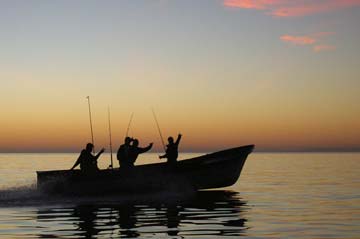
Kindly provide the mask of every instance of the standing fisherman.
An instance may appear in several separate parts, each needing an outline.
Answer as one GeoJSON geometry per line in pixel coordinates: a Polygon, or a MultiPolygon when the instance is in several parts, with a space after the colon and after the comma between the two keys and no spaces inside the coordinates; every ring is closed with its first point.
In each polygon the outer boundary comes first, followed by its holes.
{"type": "Polygon", "coordinates": [[[124,144],[122,144],[119,148],[117,152],[117,159],[119,162],[119,166],[123,168],[127,168],[130,167],[129,153],[130,149],[130,144],[133,140],[133,139],[129,137],[125,137],[124,144]]]}
{"type": "Polygon", "coordinates": [[[131,165],[129,157],[130,147],[130,143],[135,139],[128,137],[128,135],[130,127],[133,117],[134,113],[132,113],[129,121],[126,133],[126,136],[124,140],[124,144],[121,145],[118,150],[117,155],[117,159],[119,162],[119,167],[122,168],[129,168],[131,165]]]}
{"type": "Polygon", "coordinates": [[[173,137],[169,137],[168,140],[168,144],[166,149],[166,153],[163,155],[158,157],[161,159],[164,158],[167,158],[167,163],[170,165],[175,165],[178,157],[178,146],[180,142],[182,135],[180,134],[179,133],[176,141],[175,143],[173,137]]]}
{"type": "Polygon", "coordinates": [[[150,143],[147,147],[142,148],[137,145],[139,145],[139,141],[136,139],[134,139],[131,146],[130,145],[129,158],[130,167],[133,167],[137,158],[139,154],[144,153],[148,151],[152,148],[153,144],[154,143],[150,143]]]}

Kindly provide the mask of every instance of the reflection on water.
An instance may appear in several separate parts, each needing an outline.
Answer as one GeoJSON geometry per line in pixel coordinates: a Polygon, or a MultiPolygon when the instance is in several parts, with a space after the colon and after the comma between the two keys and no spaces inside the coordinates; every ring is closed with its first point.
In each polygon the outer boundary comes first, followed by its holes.
{"type": "MultiPolygon", "coordinates": [[[[335,238],[358,239],[360,234],[360,180],[359,176],[360,154],[308,153],[282,154],[254,153],[246,163],[239,181],[227,191],[217,191],[201,192],[194,197],[185,199],[182,192],[139,195],[104,196],[100,198],[74,198],[44,195],[28,184],[36,182],[35,170],[63,169],[71,166],[78,154],[0,154],[0,229],[0,239],[49,238],[219,238],[238,238],[243,235],[250,238],[293,238],[297,239],[318,238],[335,238]]],[[[158,154],[148,154],[143,160],[147,162],[158,162],[158,154]]],[[[183,154],[183,158],[192,158],[194,154],[183,154]]],[[[108,167],[108,161],[103,159],[104,167],[108,167]]]]}
{"type": "Polygon", "coordinates": [[[38,235],[26,235],[27,237],[50,238],[68,238],[72,237],[79,238],[135,238],[142,237],[151,238],[168,237],[172,238],[193,237],[200,235],[205,238],[213,237],[218,238],[232,236],[234,237],[243,235],[246,230],[246,220],[243,216],[243,211],[248,210],[245,202],[240,199],[238,193],[230,191],[207,191],[203,192],[198,192],[193,198],[170,204],[158,203],[154,203],[150,205],[135,205],[131,204],[119,205],[114,204],[108,205],[98,204],[86,205],[80,205],[69,207],[63,207],[39,208],[36,212],[36,221],[38,225],[43,230],[39,230],[38,235]]]}

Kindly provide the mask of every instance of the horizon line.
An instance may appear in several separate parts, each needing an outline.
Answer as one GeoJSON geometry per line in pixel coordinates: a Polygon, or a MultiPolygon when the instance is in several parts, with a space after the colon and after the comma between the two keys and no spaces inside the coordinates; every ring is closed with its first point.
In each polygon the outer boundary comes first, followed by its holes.
{"type": "MultiPolygon", "coordinates": [[[[350,150],[342,149],[336,149],[324,150],[321,149],[317,150],[254,150],[253,153],[360,153],[360,149],[348,149],[350,150]]],[[[0,154],[71,154],[80,153],[79,151],[0,151],[0,154]]],[[[218,152],[216,151],[181,151],[183,152],[179,152],[179,154],[184,153],[201,153],[206,154],[214,152],[218,152]]],[[[149,153],[164,153],[164,151],[153,151],[151,152],[146,152],[149,153]]],[[[104,154],[110,154],[110,152],[104,152],[104,154]]],[[[111,153],[116,154],[116,151],[111,153]]],[[[220,151],[222,150],[217,150],[220,151]]]]}

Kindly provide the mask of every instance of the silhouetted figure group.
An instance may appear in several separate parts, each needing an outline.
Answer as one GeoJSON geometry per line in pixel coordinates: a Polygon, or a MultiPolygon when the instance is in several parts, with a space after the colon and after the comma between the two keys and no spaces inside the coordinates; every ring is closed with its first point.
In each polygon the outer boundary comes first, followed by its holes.
{"type": "MultiPolygon", "coordinates": [[[[125,137],[124,143],[119,148],[117,152],[117,160],[119,161],[119,165],[121,169],[129,169],[133,168],[136,161],[139,155],[148,151],[152,148],[153,144],[154,143],[150,143],[146,148],[139,147],[139,143],[138,139],[134,139],[129,137],[125,137]]],[[[88,173],[93,173],[98,171],[97,160],[100,156],[105,150],[104,148],[94,156],[92,152],[94,147],[93,143],[88,143],[85,149],[82,150],[77,160],[71,169],[72,170],[80,164],[81,171],[88,173]]],[[[176,164],[178,156],[178,147],[182,136],[183,135],[179,134],[175,143],[173,137],[169,137],[166,151],[165,155],[159,156],[160,159],[167,158],[167,163],[172,166],[176,164]]]]}
{"type": "Polygon", "coordinates": [[[148,151],[152,148],[153,144],[154,143],[150,143],[147,147],[143,148],[139,147],[139,142],[137,139],[133,139],[129,137],[126,137],[123,145],[120,146],[117,153],[117,159],[119,162],[120,167],[125,168],[132,168],[134,165],[137,158],[139,154],[144,153],[148,151]]]}

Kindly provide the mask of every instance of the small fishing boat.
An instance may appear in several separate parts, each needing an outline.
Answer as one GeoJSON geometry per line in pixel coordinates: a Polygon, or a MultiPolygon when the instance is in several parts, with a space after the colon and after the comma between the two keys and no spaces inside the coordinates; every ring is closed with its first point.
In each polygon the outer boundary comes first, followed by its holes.
{"type": "Polygon", "coordinates": [[[96,194],[100,195],[109,194],[118,194],[130,192],[135,193],[157,192],[162,191],[171,191],[182,192],[225,187],[233,185],[238,179],[247,157],[252,151],[255,145],[247,145],[200,156],[194,158],[178,161],[175,166],[171,166],[166,163],[158,163],[134,166],[132,169],[104,169],[92,174],[86,174],[79,170],[37,171],[37,185],[39,190],[49,193],[70,194],[96,194]]]}

